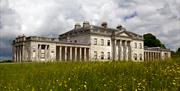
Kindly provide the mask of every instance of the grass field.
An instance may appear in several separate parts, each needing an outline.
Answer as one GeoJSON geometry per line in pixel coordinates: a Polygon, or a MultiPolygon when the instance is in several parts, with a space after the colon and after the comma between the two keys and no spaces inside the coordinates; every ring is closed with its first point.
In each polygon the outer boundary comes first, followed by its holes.
{"type": "Polygon", "coordinates": [[[156,62],[137,62],[139,63],[133,62],[65,62],[43,63],[29,63],[7,64],[0,64],[0,91],[180,91],[180,59],[171,60],[156,62]]]}

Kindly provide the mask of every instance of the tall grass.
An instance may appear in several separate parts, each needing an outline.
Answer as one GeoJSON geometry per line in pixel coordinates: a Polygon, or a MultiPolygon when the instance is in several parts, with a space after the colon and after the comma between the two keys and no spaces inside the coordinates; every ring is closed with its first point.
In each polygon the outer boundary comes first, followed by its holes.
{"type": "Polygon", "coordinates": [[[6,64],[0,64],[0,91],[87,91],[85,90],[92,91],[176,91],[180,90],[180,66],[179,59],[173,60],[154,62],[66,62],[32,63],[28,63],[6,64]]]}

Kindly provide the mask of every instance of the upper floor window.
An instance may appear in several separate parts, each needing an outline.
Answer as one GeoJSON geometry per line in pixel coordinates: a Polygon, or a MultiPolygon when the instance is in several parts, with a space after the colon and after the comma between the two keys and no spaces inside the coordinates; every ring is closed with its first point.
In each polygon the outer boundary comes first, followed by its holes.
{"type": "Polygon", "coordinates": [[[110,40],[107,41],[107,46],[110,46],[110,40]]]}
{"type": "Polygon", "coordinates": [[[97,51],[94,51],[94,59],[97,59],[97,51]]]}
{"type": "Polygon", "coordinates": [[[142,43],[139,43],[139,46],[141,50],[142,48],[142,43]]]}
{"type": "Polygon", "coordinates": [[[75,43],[77,43],[77,40],[74,40],[75,43]]]}
{"type": "Polygon", "coordinates": [[[97,38],[94,38],[94,45],[97,45],[97,38]]]}
{"type": "Polygon", "coordinates": [[[101,59],[104,59],[104,52],[101,52],[101,59]]]}
{"type": "Polygon", "coordinates": [[[101,39],[101,46],[104,46],[104,39],[101,39]]]}
{"type": "Polygon", "coordinates": [[[108,59],[110,59],[110,53],[109,51],[107,55],[108,59]]]}
{"type": "Polygon", "coordinates": [[[137,60],[137,54],[135,52],[134,57],[134,59],[137,60]]]}
{"type": "Polygon", "coordinates": [[[137,47],[137,43],[135,41],[134,45],[136,49],[137,47]]]}

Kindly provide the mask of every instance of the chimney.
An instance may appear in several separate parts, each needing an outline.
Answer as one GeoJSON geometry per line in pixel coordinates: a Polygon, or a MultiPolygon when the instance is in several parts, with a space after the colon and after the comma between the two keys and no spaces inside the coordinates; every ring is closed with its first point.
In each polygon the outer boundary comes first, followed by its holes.
{"type": "Polygon", "coordinates": [[[90,25],[88,21],[84,21],[83,24],[83,28],[90,28],[90,25]]]}
{"type": "Polygon", "coordinates": [[[107,22],[103,22],[101,25],[102,27],[107,28],[107,22]]]}
{"type": "Polygon", "coordinates": [[[78,23],[76,23],[74,27],[74,29],[80,29],[81,27],[82,26],[78,23]]]}
{"type": "Polygon", "coordinates": [[[116,28],[120,30],[122,29],[122,25],[118,25],[116,28]]]}

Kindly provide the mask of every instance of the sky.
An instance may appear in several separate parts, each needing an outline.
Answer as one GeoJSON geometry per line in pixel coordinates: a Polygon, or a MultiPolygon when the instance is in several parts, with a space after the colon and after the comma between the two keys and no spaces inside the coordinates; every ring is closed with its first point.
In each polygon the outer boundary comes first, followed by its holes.
{"type": "Polygon", "coordinates": [[[116,26],[120,24],[128,30],[142,35],[146,33],[151,33],[161,40],[165,45],[168,48],[175,51],[180,45],[180,0],[0,0],[0,59],[10,59],[12,54],[11,47],[12,42],[14,38],[18,36],[23,34],[27,36],[32,36],[36,35],[39,36],[58,37],[58,35],[67,31],[73,28],[75,23],[81,23],[81,25],[83,21],[88,21],[94,25],[99,25],[103,22],[107,22],[109,27],[115,28],[116,26]]]}

